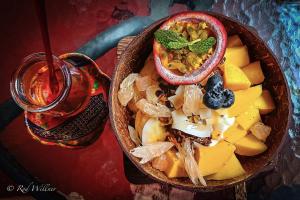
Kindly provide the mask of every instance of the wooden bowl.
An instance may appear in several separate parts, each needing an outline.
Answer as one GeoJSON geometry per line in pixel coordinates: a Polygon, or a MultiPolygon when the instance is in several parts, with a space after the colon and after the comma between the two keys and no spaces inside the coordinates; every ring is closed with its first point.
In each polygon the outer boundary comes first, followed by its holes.
{"type": "Polygon", "coordinates": [[[130,120],[129,113],[118,101],[117,94],[121,82],[129,73],[138,72],[143,66],[145,60],[152,50],[153,34],[167,18],[157,21],[146,29],[133,40],[122,55],[118,64],[115,69],[111,85],[109,103],[111,123],[117,139],[121,147],[128,157],[135,165],[142,172],[159,182],[169,184],[179,188],[197,191],[213,191],[222,189],[233,186],[241,182],[245,181],[261,172],[270,162],[277,153],[283,144],[287,134],[287,129],[290,122],[291,103],[290,96],[286,80],[274,55],[264,42],[252,28],[247,27],[236,21],[223,15],[207,12],[221,21],[227,29],[228,35],[238,34],[241,38],[244,44],[248,46],[251,61],[260,60],[266,78],[263,87],[269,90],[274,98],[276,106],[276,110],[269,114],[263,117],[263,121],[268,125],[272,127],[272,131],[266,142],[268,149],[262,154],[252,157],[244,157],[240,156],[239,159],[246,171],[245,175],[231,179],[220,181],[207,181],[207,186],[197,185],[193,185],[188,178],[175,179],[170,179],[162,172],[153,168],[150,163],[142,165],[139,164],[139,159],[133,156],[128,152],[135,147],[129,136],[127,126],[130,120]]]}

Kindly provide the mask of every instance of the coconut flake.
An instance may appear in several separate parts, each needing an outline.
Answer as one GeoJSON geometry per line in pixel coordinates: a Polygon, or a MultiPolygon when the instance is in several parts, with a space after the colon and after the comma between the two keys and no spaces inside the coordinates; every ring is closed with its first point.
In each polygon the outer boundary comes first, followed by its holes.
{"type": "Polygon", "coordinates": [[[128,129],[131,140],[138,146],[141,145],[141,142],[138,136],[136,131],[132,126],[128,125],[128,129]]]}
{"type": "Polygon", "coordinates": [[[137,91],[147,91],[145,90],[153,84],[153,81],[150,76],[143,76],[145,77],[140,77],[136,78],[136,81],[135,81],[137,89],[139,90],[137,91]]]}
{"type": "Polygon", "coordinates": [[[185,133],[198,137],[210,137],[213,130],[212,125],[210,124],[194,123],[190,122],[190,121],[186,115],[180,110],[176,110],[172,112],[172,117],[173,121],[172,128],[175,129],[182,131],[185,133]]]}
{"type": "Polygon", "coordinates": [[[158,97],[156,96],[156,92],[161,89],[157,86],[159,85],[152,85],[146,89],[146,98],[148,102],[149,100],[149,102],[154,104],[158,102],[158,97]]]}
{"type": "Polygon", "coordinates": [[[125,88],[121,88],[118,92],[118,96],[119,102],[120,102],[122,106],[127,106],[127,105],[132,98],[133,98],[134,94],[134,89],[132,85],[129,86],[125,88]]]}
{"type": "Polygon", "coordinates": [[[127,106],[127,105],[129,102],[134,96],[134,90],[133,85],[134,81],[138,78],[139,75],[136,73],[131,73],[124,79],[120,85],[120,90],[118,92],[118,96],[119,102],[120,102],[122,106],[127,106]]]}
{"type": "Polygon", "coordinates": [[[212,110],[208,108],[203,108],[199,109],[199,114],[201,119],[208,119],[212,118],[212,110]]]}
{"type": "Polygon", "coordinates": [[[140,99],[136,104],[137,108],[146,114],[152,117],[171,117],[171,112],[169,108],[164,105],[158,103],[154,105],[155,104],[152,104],[145,99],[140,99]]]}
{"type": "Polygon", "coordinates": [[[185,169],[191,181],[196,185],[200,183],[205,186],[207,185],[205,180],[202,175],[202,174],[194,157],[194,151],[189,138],[188,138],[184,140],[183,145],[183,149],[185,154],[184,157],[184,163],[185,169]]]}
{"type": "Polygon", "coordinates": [[[268,126],[261,122],[258,122],[254,124],[250,129],[251,133],[257,138],[262,141],[265,142],[267,137],[269,136],[271,131],[271,127],[268,126]]]}
{"type": "Polygon", "coordinates": [[[130,150],[130,153],[136,157],[141,158],[143,158],[140,160],[140,164],[144,164],[153,159],[156,157],[160,156],[166,152],[174,146],[174,144],[170,142],[155,142],[157,143],[148,144],[134,148],[135,149],[130,150]]]}
{"type": "Polygon", "coordinates": [[[184,102],[182,108],[183,112],[188,116],[195,115],[199,115],[199,110],[201,109],[201,105],[203,97],[203,94],[200,88],[196,85],[186,85],[184,89],[184,102]]]}
{"type": "Polygon", "coordinates": [[[137,73],[132,73],[130,74],[124,79],[120,85],[120,87],[121,89],[126,88],[132,85],[139,76],[139,74],[137,73]]]}
{"type": "Polygon", "coordinates": [[[175,95],[168,97],[168,100],[174,105],[175,109],[179,109],[181,106],[182,108],[182,106],[184,102],[184,87],[185,86],[181,85],[176,89],[175,94],[175,95]]]}

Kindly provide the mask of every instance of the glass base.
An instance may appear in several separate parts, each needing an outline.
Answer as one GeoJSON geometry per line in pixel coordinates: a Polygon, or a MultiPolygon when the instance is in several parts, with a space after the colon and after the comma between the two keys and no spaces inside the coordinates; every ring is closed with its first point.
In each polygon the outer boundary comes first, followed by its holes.
{"type": "Polygon", "coordinates": [[[82,54],[74,53],[61,55],[60,58],[71,63],[82,70],[85,70],[90,76],[91,81],[93,85],[91,98],[87,108],[77,115],[67,118],[46,116],[41,113],[35,113],[25,112],[25,123],[29,132],[33,138],[46,145],[56,145],[69,148],[78,148],[86,146],[95,141],[103,130],[105,123],[107,120],[109,112],[107,102],[107,97],[110,80],[99,68],[94,61],[82,54]]]}

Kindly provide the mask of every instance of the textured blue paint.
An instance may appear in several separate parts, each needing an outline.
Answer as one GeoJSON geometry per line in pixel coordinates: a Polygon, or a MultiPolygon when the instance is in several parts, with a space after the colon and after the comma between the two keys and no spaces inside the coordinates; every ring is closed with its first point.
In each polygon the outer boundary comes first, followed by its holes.
{"type": "MultiPolygon", "coordinates": [[[[294,107],[294,112],[293,117],[296,125],[300,125],[300,117],[299,119],[300,111],[300,4],[292,3],[294,4],[283,4],[277,7],[277,10],[279,14],[279,21],[284,28],[284,33],[285,31],[287,41],[282,41],[281,45],[283,56],[289,58],[289,66],[286,67],[284,71],[288,81],[292,96],[291,96],[294,107]]],[[[298,137],[300,136],[300,133],[297,133],[298,137]]]]}

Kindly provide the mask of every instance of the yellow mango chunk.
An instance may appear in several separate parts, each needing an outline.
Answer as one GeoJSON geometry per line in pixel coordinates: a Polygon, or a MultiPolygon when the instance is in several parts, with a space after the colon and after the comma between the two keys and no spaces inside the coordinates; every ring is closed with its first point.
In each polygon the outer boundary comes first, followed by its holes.
{"type": "Polygon", "coordinates": [[[262,120],[261,119],[259,112],[259,111],[256,107],[252,106],[244,112],[240,114],[236,119],[236,122],[245,130],[249,130],[251,126],[252,126],[256,123],[262,120]]]}
{"type": "Polygon", "coordinates": [[[256,61],[242,68],[243,71],[246,75],[249,80],[250,80],[252,86],[253,85],[254,85],[262,83],[264,81],[265,77],[261,68],[261,66],[260,61],[256,61]]]}
{"type": "Polygon", "coordinates": [[[201,172],[203,176],[206,176],[218,172],[235,151],[235,146],[225,141],[220,142],[214,146],[208,147],[210,146],[200,146],[195,149],[195,158],[197,162],[201,172]]]}
{"type": "Polygon", "coordinates": [[[247,133],[247,131],[242,128],[236,123],[230,127],[223,133],[223,137],[227,142],[234,143],[245,136],[247,133]]]}
{"type": "Polygon", "coordinates": [[[207,180],[222,180],[234,178],[242,175],[245,174],[245,171],[239,161],[236,157],[234,153],[230,158],[220,170],[216,173],[205,177],[207,180]]]}
{"type": "Polygon", "coordinates": [[[224,109],[225,108],[219,109],[217,109],[216,112],[220,114],[226,114],[230,116],[230,117],[239,115],[239,114],[244,112],[245,111],[251,106],[251,102],[254,102],[262,93],[262,86],[260,85],[256,85],[258,86],[251,87],[245,90],[234,91],[235,98],[235,102],[234,103],[231,107],[224,109]]]}
{"type": "Polygon", "coordinates": [[[177,157],[174,151],[169,151],[165,154],[167,155],[167,160],[168,160],[170,164],[168,168],[165,171],[166,175],[170,178],[179,177],[187,177],[187,174],[185,170],[183,161],[177,157]]]}
{"type": "Polygon", "coordinates": [[[225,64],[224,67],[224,84],[225,88],[228,88],[235,91],[238,90],[248,89],[250,87],[251,83],[244,72],[238,67],[235,66],[231,64],[225,64]]]}
{"type": "Polygon", "coordinates": [[[271,95],[269,91],[264,89],[260,97],[256,100],[254,104],[259,110],[260,114],[267,114],[271,112],[275,109],[275,105],[271,95]]]}
{"type": "Polygon", "coordinates": [[[254,136],[251,134],[249,134],[244,137],[236,142],[235,144],[236,148],[235,153],[245,156],[254,156],[259,154],[263,152],[267,149],[267,147],[264,143],[259,140],[254,136]]]}
{"type": "Polygon", "coordinates": [[[242,46],[243,44],[239,36],[238,35],[234,35],[229,37],[228,36],[227,43],[227,48],[232,47],[242,46]]]}
{"type": "Polygon", "coordinates": [[[152,162],[152,166],[157,169],[164,172],[169,178],[182,177],[187,177],[187,174],[185,170],[183,161],[177,157],[176,152],[173,150],[169,150],[164,154],[159,157],[155,158],[152,162]]]}
{"type": "Polygon", "coordinates": [[[226,48],[225,55],[224,54],[225,60],[225,65],[228,64],[232,64],[238,67],[243,67],[249,64],[250,63],[250,59],[249,58],[247,46],[243,45],[245,46],[236,47],[226,48]]]}
{"type": "Polygon", "coordinates": [[[213,130],[213,132],[211,134],[211,138],[215,140],[219,139],[222,133],[220,132],[222,131],[217,130],[213,130]]]}

